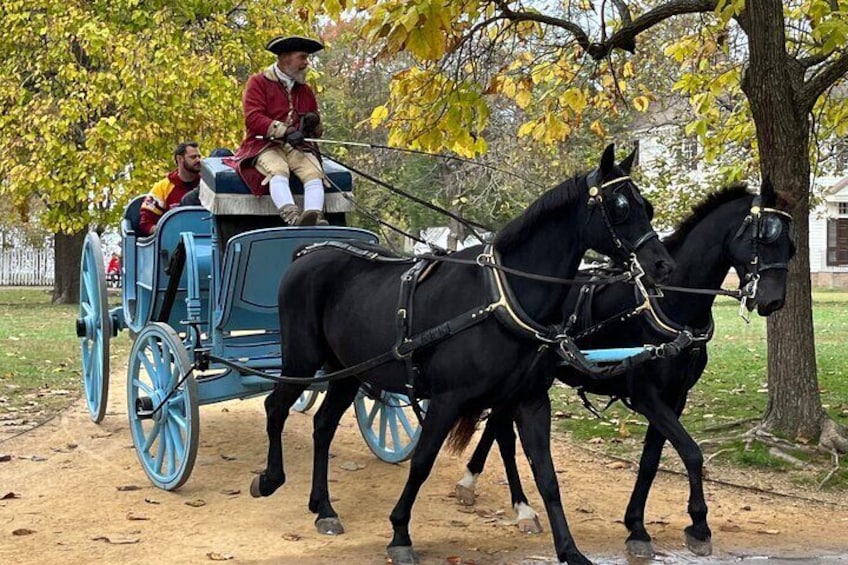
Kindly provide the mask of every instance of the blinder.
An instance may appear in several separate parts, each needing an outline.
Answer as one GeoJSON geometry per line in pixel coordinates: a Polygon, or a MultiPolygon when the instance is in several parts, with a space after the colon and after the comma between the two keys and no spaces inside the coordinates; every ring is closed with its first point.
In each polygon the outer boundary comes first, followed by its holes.
{"type": "Polygon", "coordinates": [[[658,237],[654,230],[649,230],[641,236],[632,244],[620,238],[612,226],[624,224],[630,216],[631,206],[625,191],[629,191],[635,201],[639,204],[647,207],[647,203],[638,191],[629,183],[630,177],[626,176],[619,177],[601,184],[600,171],[596,168],[587,177],[587,183],[589,187],[589,197],[588,206],[593,209],[600,207],[601,213],[617,247],[623,248],[632,253],[636,252],[651,239],[658,237]],[[602,193],[604,188],[614,186],[605,199],[602,193]]]}
{"type": "Polygon", "coordinates": [[[759,253],[757,248],[758,244],[769,245],[777,241],[785,229],[784,224],[779,216],[783,216],[789,219],[790,238],[793,249],[795,248],[794,234],[791,215],[786,212],[772,208],[761,208],[761,200],[758,195],[753,201],[751,209],[734,237],[740,238],[750,226],[753,231],[754,254],[751,263],[755,268],[750,277],[758,277],[759,273],[769,270],[788,270],[788,262],[763,263],[759,262],[759,253]]]}

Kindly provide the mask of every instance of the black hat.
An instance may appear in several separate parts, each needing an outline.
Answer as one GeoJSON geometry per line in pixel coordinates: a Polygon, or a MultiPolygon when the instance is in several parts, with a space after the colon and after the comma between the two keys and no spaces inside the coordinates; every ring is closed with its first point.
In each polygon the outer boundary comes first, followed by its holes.
{"type": "Polygon", "coordinates": [[[290,52],[304,52],[311,54],[323,49],[324,45],[315,40],[298,36],[277,36],[269,41],[266,46],[267,50],[277,55],[290,52]]]}

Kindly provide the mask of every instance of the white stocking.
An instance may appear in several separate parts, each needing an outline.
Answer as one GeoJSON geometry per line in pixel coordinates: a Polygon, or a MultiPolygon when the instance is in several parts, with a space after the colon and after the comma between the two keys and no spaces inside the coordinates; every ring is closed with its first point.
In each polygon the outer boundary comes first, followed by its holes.
{"type": "Polygon", "coordinates": [[[322,211],[324,204],[324,187],[321,179],[314,179],[304,183],[304,210],[315,210],[322,211]]]}
{"type": "Polygon", "coordinates": [[[274,175],[270,181],[270,195],[275,206],[279,209],[288,204],[294,204],[294,200],[291,191],[288,178],[280,175],[274,175]]]}

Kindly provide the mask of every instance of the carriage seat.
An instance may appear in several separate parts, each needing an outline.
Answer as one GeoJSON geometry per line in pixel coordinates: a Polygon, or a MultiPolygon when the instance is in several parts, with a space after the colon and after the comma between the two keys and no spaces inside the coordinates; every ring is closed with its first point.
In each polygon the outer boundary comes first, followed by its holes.
{"type": "MultiPolygon", "coordinates": [[[[253,194],[238,174],[236,170],[224,163],[224,158],[205,158],[201,163],[200,199],[203,206],[215,215],[258,215],[277,216],[279,213],[269,195],[257,196],[253,194]]],[[[353,183],[350,171],[330,161],[323,161],[324,171],[330,182],[330,187],[325,187],[325,213],[345,213],[353,210],[353,205],[339,190],[352,197],[353,183]]],[[[293,175],[290,180],[292,192],[298,205],[303,206],[303,184],[293,175]]]]}
{"type": "Polygon", "coordinates": [[[131,232],[140,237],[140,218],[141,206],[144,200],[145,196],[143,195],[133,199],[127,207],[124,213],[124,217],[122,223],[122,232],[127,233],[131,232]]]}

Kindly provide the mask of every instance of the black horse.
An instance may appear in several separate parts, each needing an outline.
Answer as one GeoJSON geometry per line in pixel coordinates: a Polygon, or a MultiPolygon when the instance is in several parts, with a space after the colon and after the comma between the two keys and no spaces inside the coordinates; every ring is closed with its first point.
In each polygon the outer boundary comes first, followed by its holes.
{"type": "MultiPolygon", "coordinates": [[[[685,327],[697,334],[696,342],[679,356],[647,362],[625,377],[605,381],[591,380],[565,367],[555,371],[556,378],[588,392],[627,400],[629,406],[646,417],[649,423],[636,482],[625,516],[625,524],[629,531],[627,550],[634,555],[646,558],[654,553],[644,522],[645,504],[666,439],[671,443],[685,464],[690,482],[689,512],[693,524],[685,529],[686,545],[697,555],[711,554],[711,537],[702,485],[703,453],[679,421],[689,390],[699,379],[707,362],[706,344],[713,332],[711,309],[715,295],[666,291],[666,297],[651,302],[651,309],[622,323],[613,323],[577,341],[583,349],[630,346],[668,341],[668,334],[685,327]]],[[[719,289],[728,270],[733,266],[742,284],[756,289],[747,306],[765,317],[784,306],[788,262],[795,253],[791,216],[774,208],[776,195],[768,180],[761,186],[761,196],[750,195],[743,186],[729,187],[708,197],[664,243],[678,266],[668,284],[692,288],[719,289]]],[[[515,437],[510,415],[493,413],[467,468],[465,477],[457,484],[457,497],[462,504],[473,504],[475,484],[494,440],[498,441],[520,527],[527,532],[542,531],[536,513],[527,504],[515,464],[515,437]]],[[[563,310],[567,316],[578,310],[594,321],[613,319],[643,303],[642,297],[635,296],[633,286],[621,283],[597,289],[591,302],[587,302],[588,290],[572,292],[563,310]]],[[[593,321],[583,320],[584,328],[593,321]]]]}
{"type": "Polygon", "coordinates": [[[523,400],[547,407],[518,420],[525,447],[537,471],[538,484],[546,504],[559,560],[574,564],[589,562],[574,545],[562,507],[549,447],[550,406],[547,394],[555,355],[537,355],[547,326],[558,320],[567,287],[503,273],[492,265],[558,278],[573,276],[588,247],[625,261],[633,254],[656,281],[666,279],[674,263],[656,238],[649,221],[650,209],[629,177],[633,154],[616,166],[612,145],[601,156],[599,167],[589,174],[570,179],[541,196],[497,235],[491,249],[473,248],[451,255],[417,287],[410,302],[399,301],[402,278],[411,265],[376,260],[329,245],[299,253],[281,282],[279,294],[283,374],[304,379],[304,385],[278,384],[265,401],[269,447],[267,469],[250,485],[253,496],[269,496],[285,482],[281,434],[290,409],[318,369],[337,371],[393,351],[398,355],[390,362],[365,371],[355,377],[332,381],[314,420],[314,467],[309,509],[317,514],[316,526],[321,533],[342,533],[343,526],[330,502],[327,481],[329,447],[343,413],[352,403],[362,380],[373,389],[406,393],[412,385],[416,396],[430,399],[419,441],[411,461],[408,480],[390,518],[394,533],[387,550],[394,563],[417,563],[408,529],[412,506],[445,439],[460,419],[475,419],[488,407],[510,407],[523,400]],[[413,336],[453,335],[410,354],[404,353],[407,343],[397,329],[407,323],[413,336]],[[416,367],[414,383],[410,383],[406,360],[411,357],[416,367]]]}

